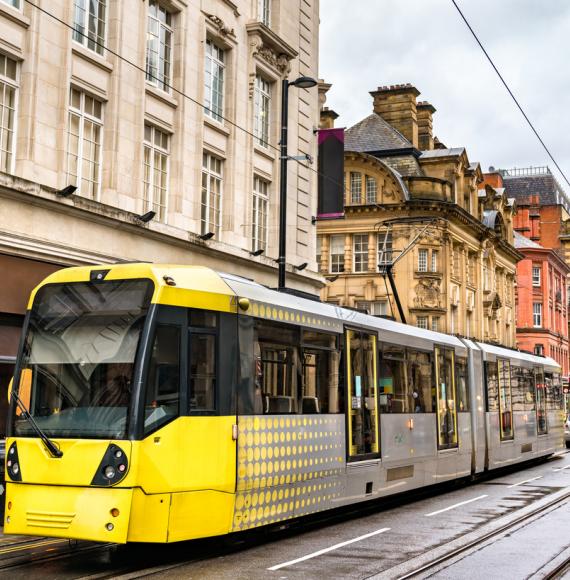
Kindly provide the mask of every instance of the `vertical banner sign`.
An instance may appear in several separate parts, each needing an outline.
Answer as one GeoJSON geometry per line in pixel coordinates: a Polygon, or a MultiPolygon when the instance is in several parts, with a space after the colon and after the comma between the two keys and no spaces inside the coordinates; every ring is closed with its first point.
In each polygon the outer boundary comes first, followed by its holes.
{"type": "Polygon", "coordinates": [[[344,217],[344,128],[320,129],[318,133],[318,206],[317,215],[318,219],[338,219],[344,217]]]}

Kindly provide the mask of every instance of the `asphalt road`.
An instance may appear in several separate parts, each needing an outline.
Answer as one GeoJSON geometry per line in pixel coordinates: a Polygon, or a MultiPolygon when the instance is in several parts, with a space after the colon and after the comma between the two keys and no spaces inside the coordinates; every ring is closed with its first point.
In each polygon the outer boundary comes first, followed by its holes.
{"type": "MultiPolygon", "coordinates": [[[[36,575],[44,579],[87,579],[117,578],[125,580],[138,577],[216,579],[337,579],[398,578],[421,562],[430,561],[431,554],[481,534],[491,527],[517,518],[519,513],[530,510],[570,491],[570,453],[564,453],[543,463],[473,484],[457,486],[442,493],[416,500],[411,498],[387,508],[379,504],[362,516],[343,516],[332,523],[313,523],[290,530],[179,544],[171,546],[111,548],[82,544],[73,553],[65,543],[38,545],[28,551],[4,553],[0,547],[0,578],[21,579],[36,575]]],[[[570,499],[508,532],[424,575],[442,579],[499,578],[503,580],[541,577],[541,570],[554,560],[570,556],[570,499]]]]}

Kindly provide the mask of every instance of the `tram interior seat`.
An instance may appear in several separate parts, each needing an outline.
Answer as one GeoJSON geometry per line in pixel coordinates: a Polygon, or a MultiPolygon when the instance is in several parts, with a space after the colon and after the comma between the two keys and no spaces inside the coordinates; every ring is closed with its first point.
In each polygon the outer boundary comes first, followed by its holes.
{"type": "Polygon", "coordinates": [[[273,414],[290,414],[295,413],[295,408],[294,401],[293,397],[285,396],[269,396],[267,400],[268,400],[268,413],[273,414]]]}
{"type": "Polygon", "coordinates": [[[302,412],[305,414],[316,414],[320,413],[319,399],[316,397],[303,396],[302,401],[302,412]]]}

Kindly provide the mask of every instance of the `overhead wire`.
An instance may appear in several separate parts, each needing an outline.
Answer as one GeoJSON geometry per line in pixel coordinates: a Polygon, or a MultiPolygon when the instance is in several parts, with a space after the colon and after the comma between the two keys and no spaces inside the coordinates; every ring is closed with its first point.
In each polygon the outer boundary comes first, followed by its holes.
{"type": "Polygon", "coordinates": [[[544,141],[515,96],[507,83],[485,48],[467,19],[455,0],[451,0],[461,17],[496,73],[509,94],[533,132],[552,161],[568,185],[570,186],[570,182],[544,141]]]}

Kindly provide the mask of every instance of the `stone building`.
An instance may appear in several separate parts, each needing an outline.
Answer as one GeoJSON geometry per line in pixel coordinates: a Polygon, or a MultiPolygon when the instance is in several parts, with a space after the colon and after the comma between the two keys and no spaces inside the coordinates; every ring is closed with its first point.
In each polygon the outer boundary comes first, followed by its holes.
{"type": "MultiPolygon", "coordinates": [[[[27,297],[33,286],[51,271],[65,266],[133,260],[199,264],[253,278],[270,286],[277,286],[277,253],[280,92],[282,78],[317,77],[319,0],[144,0],[53,0],[41,4],[42,11],[23,0],[0,0],[0,278],[0,417],[6,398],[2,395],[16,350],[27,297]]],[[[316,173],[307,164],[289,162],[287,253],[290,286],[313,292],[320,288],[322,278],[316,273],[315,254],[316,173]],[[310,266],[301,272],[292,267],[306,262],[310,266]]],[[[313,130],[318,123],[318,90],[289,89],[289,154],[316,156],[317,144],[313,130]]]]}
{"type": "MultiPolygon", "coordinates": [[[[381,269],[383,263],[394,262],[393,272],[407,322],[417,326],[510,346],[515,346],[514,291],[516,263],[522,256],[513,246],[513,220],[515,206],[502,189],[485,184],[479,164],[470,162],[464,148],[446,148],[433,134],[433,105],[416,101],[419,90],[408,84],[380,88],[373,92],[373,113],[345,132],[345,219],[318,222],[317,258],[321,271],[329,280],[321,295],[326,301],[367,310],[374,315],[398,315],[381,269]]],[[[327,109],[327,122],[330,126],[331,113],[327,109]]]]}

